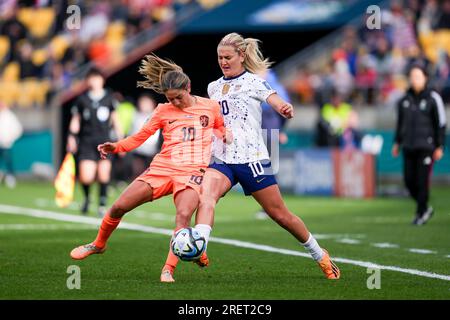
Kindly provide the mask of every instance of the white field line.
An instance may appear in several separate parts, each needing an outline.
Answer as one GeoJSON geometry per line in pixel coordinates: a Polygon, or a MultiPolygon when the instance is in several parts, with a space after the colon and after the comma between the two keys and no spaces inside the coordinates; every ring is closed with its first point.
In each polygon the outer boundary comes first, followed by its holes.
{"type": "Polygon", "coordinates": [[[85,225],[63,224],[0,224],[0,230],[34,230],[38,231],[41,230],[96,230],[97,228],[92,225],[85,225]]]}
{"type": "MultiPolygon", "coordinates": [[[[102,219],[98,218],[78,216],[67,214],[34,209],[0,204],[0,212],[8,214],[24,215],[33,217],[78,223],[84,223],[94,225],[100,225],[102,219]]],[[[333,257],[333,261],[346,264],[354,265],[366,268],[377,268],[381,270],[385,270],[399,272],[424,277],[450,281],[450,275],[444,275],[431,272],[412,269],[403,268],[395,266],[381,265],[375,263],[344,258],[333,257]]],[[[293,250],[278,248],[266,245],[261,245],[249,242],[223,238],[211,237],[210,240],[212,242],[230,245],[242,248],[246,248],[275,253],[303,257],[311,259],[310,255],[306,253],[293,250]]],[[[124,229],[159,234],[170,236],[173,231],[169,229],[158,228],[131,223],[121,222],[119,228],[124,229]]]]}
{"type": "Polygon", "coordinates": [[[346,244],[359,244],[362,242],[360,241],[355,239],[347,238],[343,238],[341,239],[335,240],[336,242],[346,244]]]}
{"type": "Polygon", "coordinates": [[[436,252],[431,250],[425,249],[411,248],[407,250],[410,252],[420,254],[436,254],[436,252]]]}
{"type": "Polygon", "coordinates": [[[385,242],[381,243],[371,243],[371,246],[379,248],[399,248],[399,245],[390,243],[386,243],[385,242]]]}

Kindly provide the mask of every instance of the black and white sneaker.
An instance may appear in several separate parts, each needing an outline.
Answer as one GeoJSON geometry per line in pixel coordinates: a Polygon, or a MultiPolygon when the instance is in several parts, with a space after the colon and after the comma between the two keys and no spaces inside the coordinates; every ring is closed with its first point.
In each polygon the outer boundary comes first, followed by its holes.
{"type": "Polygon", "coordinates": [[[413,221],[412,222],[413,225],[419,225],[420,218],[421,218],[420,214],[417,213],[413,221]]]}
{"type": "Polygon", "coordinates": [[[418,224],[421,225],[425,224],[433,215],[434,214],[434,210],[430,205],[428,208],[422,215],[419,219],[418,224]]]}

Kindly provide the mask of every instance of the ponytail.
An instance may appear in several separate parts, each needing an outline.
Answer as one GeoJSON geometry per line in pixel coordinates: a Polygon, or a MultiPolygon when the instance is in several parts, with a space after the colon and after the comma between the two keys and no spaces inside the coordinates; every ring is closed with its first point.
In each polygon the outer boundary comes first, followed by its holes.
{"type": "Polygon", "coordinates": [[[139,69],[139,73],[144,76],[145,80],[137,82],[137,86],[153,90],[158,93],[163,94],[168,90],[173,89],[187,89],[190,84],[190,79],[183,71],[181,67],[169,60],[165,60],[160,58],[154,54],[150,54],[145,56],[139,69]]]}

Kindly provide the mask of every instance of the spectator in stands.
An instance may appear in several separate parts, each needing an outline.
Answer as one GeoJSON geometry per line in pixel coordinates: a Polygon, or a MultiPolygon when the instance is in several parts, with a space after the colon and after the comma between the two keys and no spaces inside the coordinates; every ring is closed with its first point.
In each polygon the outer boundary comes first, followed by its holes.
{"type": "Polygon", "coordinates": [[[341,48],[345,53],[345,57],[351,74],[354,76],[356,75],[357,63],[357,53],[358,43],[357,32],[353,26],[345,27],[341,48]]]}
{"type": "Polygon", "coordinates": [[[57,63],[52,66],[51,73],[51,85],[52,89],[56,91],[61,90],[67,89],[69,87],[70,83],[70,76],[66,70],[64,68],[62,64],[58,63],[57,63]]]}
{"type": "Polygon", "coordinates": [[[0,14],[2,18],[0,21],[3,20],[3,23],[0,24],[0,35],[7,35],[9,39],[10,43],[11,52],[10,56],[10,60],[17,60],[20,56],[17,49],[16,51],[18,42],[26,37],[26,29],[24,25],[17,19],[17,8],[13,6],[7,8],[4,12],[2,7],[2,10],[0,14]]]}
{"type": "Polygon", "coordinates": [[[446,115],[442,99],[438,93],[430,89],[428,85],[428,74],[423,64],[415,64],[409,72],[410,88],[398,103],[398,116],[392,155],[397,158],[400,148],[403,152],[404,164],[404,180],[410,195],[416,202],[416,212],[413,224],[418,225],[423,225],[430,219],[434,212],[433,208],[428,205],[430,181],[433,163],[441,159],[443,155],[443,149],[445,141],[446,115]]]}
{"type": "Polygon", "coordinates": [[[355,80],[356,87],[362,95],[364,103],[373,104],[375,98],[375,94],[374,92],[376,84],[377,75],[376,62],[375,58],[370,54],[364,46],[360,46],[358,54],[357,72],[355,80]]]}
{"type": "Polygon", "coordinates": [[[111,3],[112,8],[111,17],[112,21],[118,20],[125,21],[126,21],[128,17],[128,8],[124,2],[125,1],[119,0],[112,0],[111,3]]]}
{"type": "Polygon", "coordinates": [[[127,37],[132,37],[136,35],[139,31],[142,17],[142,13],[139,7],[140,6],[137,6],[131,5],[128,10],[128,16],[126,21],[127,25],[127,37]]]}
{"type": "Polygon", "coordinates": [[[28,42],[26,41],[21,45],[20,52],[20,57],[19,61],[20,69],[20,78],[25,79],[23,78],[34,77],[39,77],[41,74],[41,68],[38,67],[33,63],[32,58],[33,49],[32,45],[28,42]]]}
{"type": "Polygon", "coordinates": [[[443,96],[444,101],[446,101],[450,100],[450,55],[443,51],[441,51],[441,56],[440,54],[439,60],[436,67],[436,75],[438,79],[437,84],[442,93],[442,98],[443,96]]]}
{"type": "Polygon", "coordinates": [[[418,20],[417,30],[419,34],[422,33],[428,33],[432,31],[435,27],[435,26],[437,19],[436,19],[439,9],[437,0],[426,0],[426,2],[424,5],[423,9],[421,11],[420,17],[418,20]]]}
{"type": "Polygon", "coordinates": [[[450,29],[450,0],[443,0],[441,4],[440,9],[438,12],[437,25],[436,23],[435,29],[450,29]]]}
{"type": "Polygon", "coordinates": [[[106,42],[104,34],[103,36],[97,36],[92,38],[89,45],[88,54],[89,60],[93,62],[97,66],[106,67],[110,62],[111,64],[111,59],[112,53],[107,43],[106,42]]]}
{"type": "Polygon", "coordinates": [[[391,72],[392,62],[392,52],[388,40],[384,37],[382,37],[377,40],[376,48],[373,54],[375,61],[375,68],[379,74],[385,75],[391,72]]]}
{"type": "Polygon", "coordinates": [[[404,7],[401,0],[391,0],[391,6],[390,11],[385,12],[383,17],[388,27],[388,35],[393,47],[397,47],[403,50],[408,50],[412,46],[417,46],[417,37],[415,33],[415,26],[414,15],[409,9],[404,7]]]}
{"type": "Polygon", "coordinates": [[[82,18],[82,22],[81,29],[79,32],[81,42],[85,44],[89,43],[94,38],[100,37],[104,34],[107,29],[109,21],[108,18],[108,6],[106,2],[100,3],[94,5],[91,12],[82,18]]]}
{"type": "Polygon", "coordinates": [[[338,50],[334,55],[333,73],[331,74],[331,78],[333,82],[333,86],[338,93],[343,96],[350,96],[354,88],[354,78],[350,71],[349,65],[347,61],[345,52],[342,50],[338,50]]]}
{"type": "Polygon", "coordinates": [[[405,73],[406,73],[411,69],[413,65],[419,64],[423,65],[428,71],[431,67],[431,61],[426,57],[424,53],[420,48],[419,46],[413,46],[408,49],[406,53],[407,57],[405,67],[403,71],[405,73]]]}
{"type": "Polygon", "coordinates": [[[294,79],[292,81],[288,89],[294,95],[298,98],[300,103],[307,104],[313,102],[314,93],[313,89],[311,85],[309,77],[309,73],[303,66],[299,66],[294,79]]]}
{"type": "Polygon", "coordinates": [[[6,167],[6,175],[0,173],[0,183],[4,179],[6,186],[10,188],[14,188],[16,184],[16,178],[15,180],[14,170],[13,159],[11,151],[14,144],[20,137],[22,135],[23,129],[21,124],[16,116],[2,100],[0,100],[0,160],[4,160],[3,161],[6,167]]]}
{"type": "Polygon", "coordinates": [[[313,92],[314,96],[314,101],[319,109],[321,109],[325,103],[331,100],[332,92],[334,92],[334,85],[332,73],[333,66],[331,62],[322,69],[316,78],[310,78],[315,80],[311,85],[315,92],[313,92]]]}
{"type": "MultiPolygon", "coordinates": [[[[137,149],[132,152],[133,159],[132,163],[133,173],[133,178],[139,176],[146,169],[153,158],[160,150],[162,137],[162,136],[159,130],[157,133],[153,135],[137,149]]],[[[152,115],[157,104],[152,95],[145,93],[139,96],[137,103],[138,109],[134,117],[130,133],[131,135],[136,133],[139,131],[152,115]]]]}

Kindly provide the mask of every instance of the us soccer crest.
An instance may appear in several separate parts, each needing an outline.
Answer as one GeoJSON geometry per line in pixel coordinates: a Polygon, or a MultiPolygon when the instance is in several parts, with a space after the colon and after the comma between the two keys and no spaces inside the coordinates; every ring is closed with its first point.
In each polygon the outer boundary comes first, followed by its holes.
{"type": "Polygon", "coordinates": [[[224,85],[222,89],[222,94],[224,95],[228,93],[230,89],[230,85],[228,84],[224,84],[224,85]]]}
{"type": "Polygon", "coordinates": [[[205,115],[201,115],[203,116],[200,116],[200,122],[202,126],[203,127],[207,127],[209,123],[209,117],[205,115]]]}

